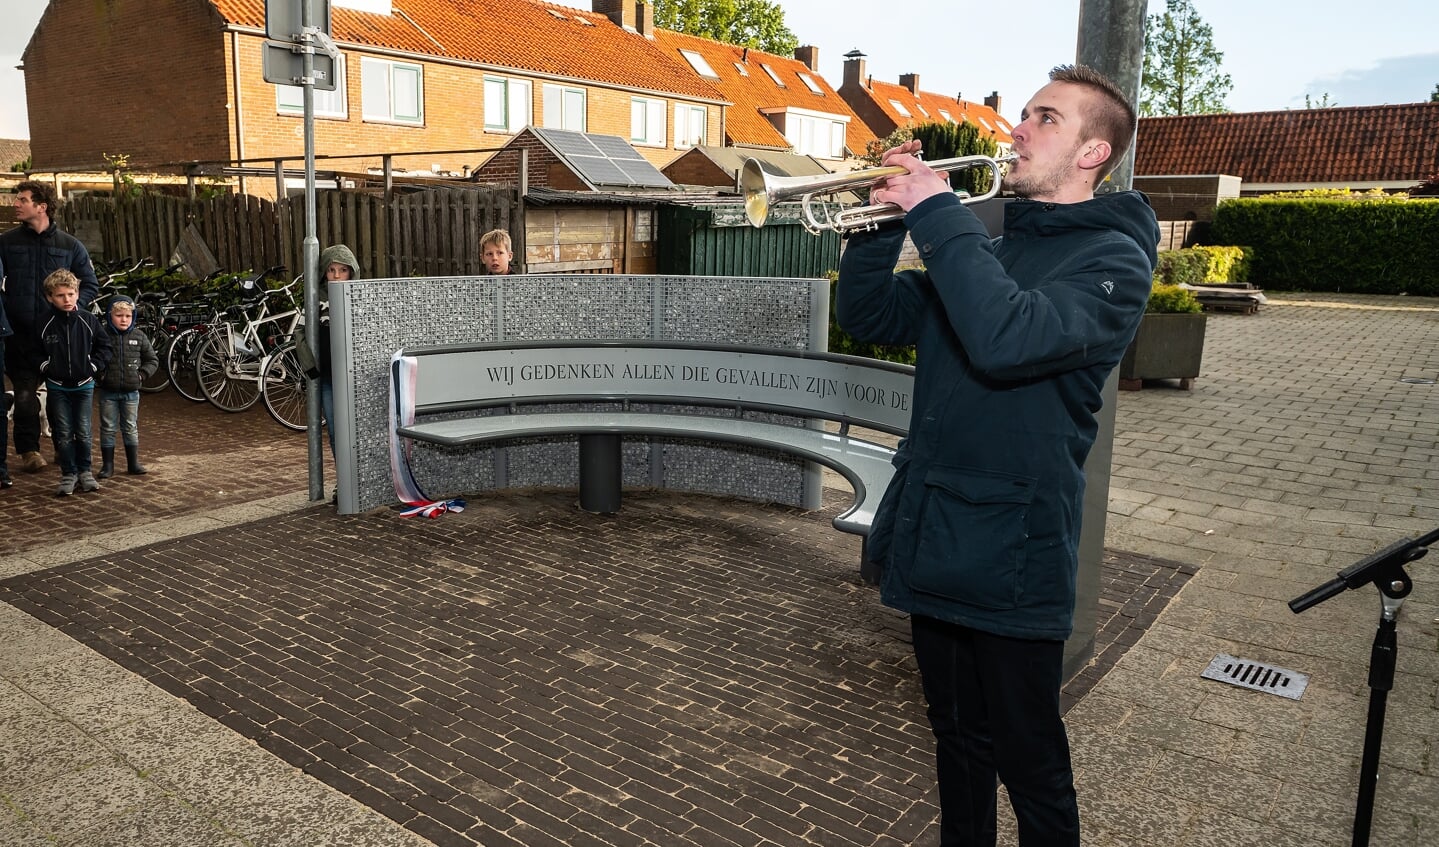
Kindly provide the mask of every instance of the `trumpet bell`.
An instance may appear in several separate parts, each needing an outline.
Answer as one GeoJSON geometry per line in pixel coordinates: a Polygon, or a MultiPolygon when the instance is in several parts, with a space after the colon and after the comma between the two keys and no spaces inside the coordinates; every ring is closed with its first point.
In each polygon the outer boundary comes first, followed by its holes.
{"type": "Polygon", "coordinates": [[[763,171],[759,160],[751,158],[745,161],[740,176],[740,188],[744,198],[746,218],[756,228],[763,226],[767,218],[770,206],[777,200],[772,199],[772,190],[769,183],[770,175],[763,171]]]}

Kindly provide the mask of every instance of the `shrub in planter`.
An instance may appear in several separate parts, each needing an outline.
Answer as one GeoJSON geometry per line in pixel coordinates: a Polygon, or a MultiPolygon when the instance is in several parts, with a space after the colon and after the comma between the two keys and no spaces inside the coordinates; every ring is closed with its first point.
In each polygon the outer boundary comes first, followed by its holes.
{"type": "Polygon", "coordinates": [[[1120,389],[1132,390],[1140,388],[1144,380],[1179,379],[1181,388],[1188,390],[1200,372],[1206,321],[1201,305],[1192,292],[1176,285],[1156,284],[1152,289],[1146,310],[1134,339],[1127,349],[1119,367],[1120,389]]]}

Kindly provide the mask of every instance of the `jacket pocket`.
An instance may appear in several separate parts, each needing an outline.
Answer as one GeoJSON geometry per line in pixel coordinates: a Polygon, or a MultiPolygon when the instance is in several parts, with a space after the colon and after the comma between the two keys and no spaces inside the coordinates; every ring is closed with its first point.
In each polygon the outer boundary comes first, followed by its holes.
{"type": "Polygon", "coordinates": [[[920,516],[918,541],[909,584],[914,591],[955,600],[971,606],[990,609],[1014,609],[1022,599],[1026,541],[1029,537],[1028,518],[1037,483],[1034,478],[967,467],[934,467],[925,476],[924,504],[920,516]]]}

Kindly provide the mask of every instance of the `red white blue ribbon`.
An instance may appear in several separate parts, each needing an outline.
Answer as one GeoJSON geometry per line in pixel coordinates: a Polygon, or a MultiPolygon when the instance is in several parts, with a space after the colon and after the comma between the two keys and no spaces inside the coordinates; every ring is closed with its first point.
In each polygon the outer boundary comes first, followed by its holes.
{"type": "Polygon", "coordinates": [[[392,355],[388,423],[392,481],[397,498],[406,506],[400,513],[401,517],[419,516],[436,519],[447,512],[462,512],[466,504],[463,499],[434,500],[425,494],[413,476],[409,459],[410,446],[399,438],[398,427],[411,425],[415,421],[414,394],[418,371],[416,359],[402,355],[402,350],[392,355]]]}

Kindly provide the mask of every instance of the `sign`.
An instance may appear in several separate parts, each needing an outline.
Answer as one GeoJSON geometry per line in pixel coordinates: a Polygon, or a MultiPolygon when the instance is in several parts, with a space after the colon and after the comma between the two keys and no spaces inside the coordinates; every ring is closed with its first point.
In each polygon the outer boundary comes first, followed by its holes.
{"type": "MultiPolygon", "coordinates": [[[[300,85],[304,75],[304,54],[292,51],[295,46],[292,42],[266,41],[263,47],[263,77],[266,82],[281,85],[300,85]]],[[[335,56],[329,53],[317,51],[313,55],[313,85],[316,90],[334,91],[337,86],[335,56]]]]}
{"type": "Polygon", "coordinates": [[[331,30],[330,0],[265,0],[266,34],[269,39],[280,41],[297,41],[302,29],[303,4],[307,4],[309,8],[310,25],[328,36],[331,30]]]}

